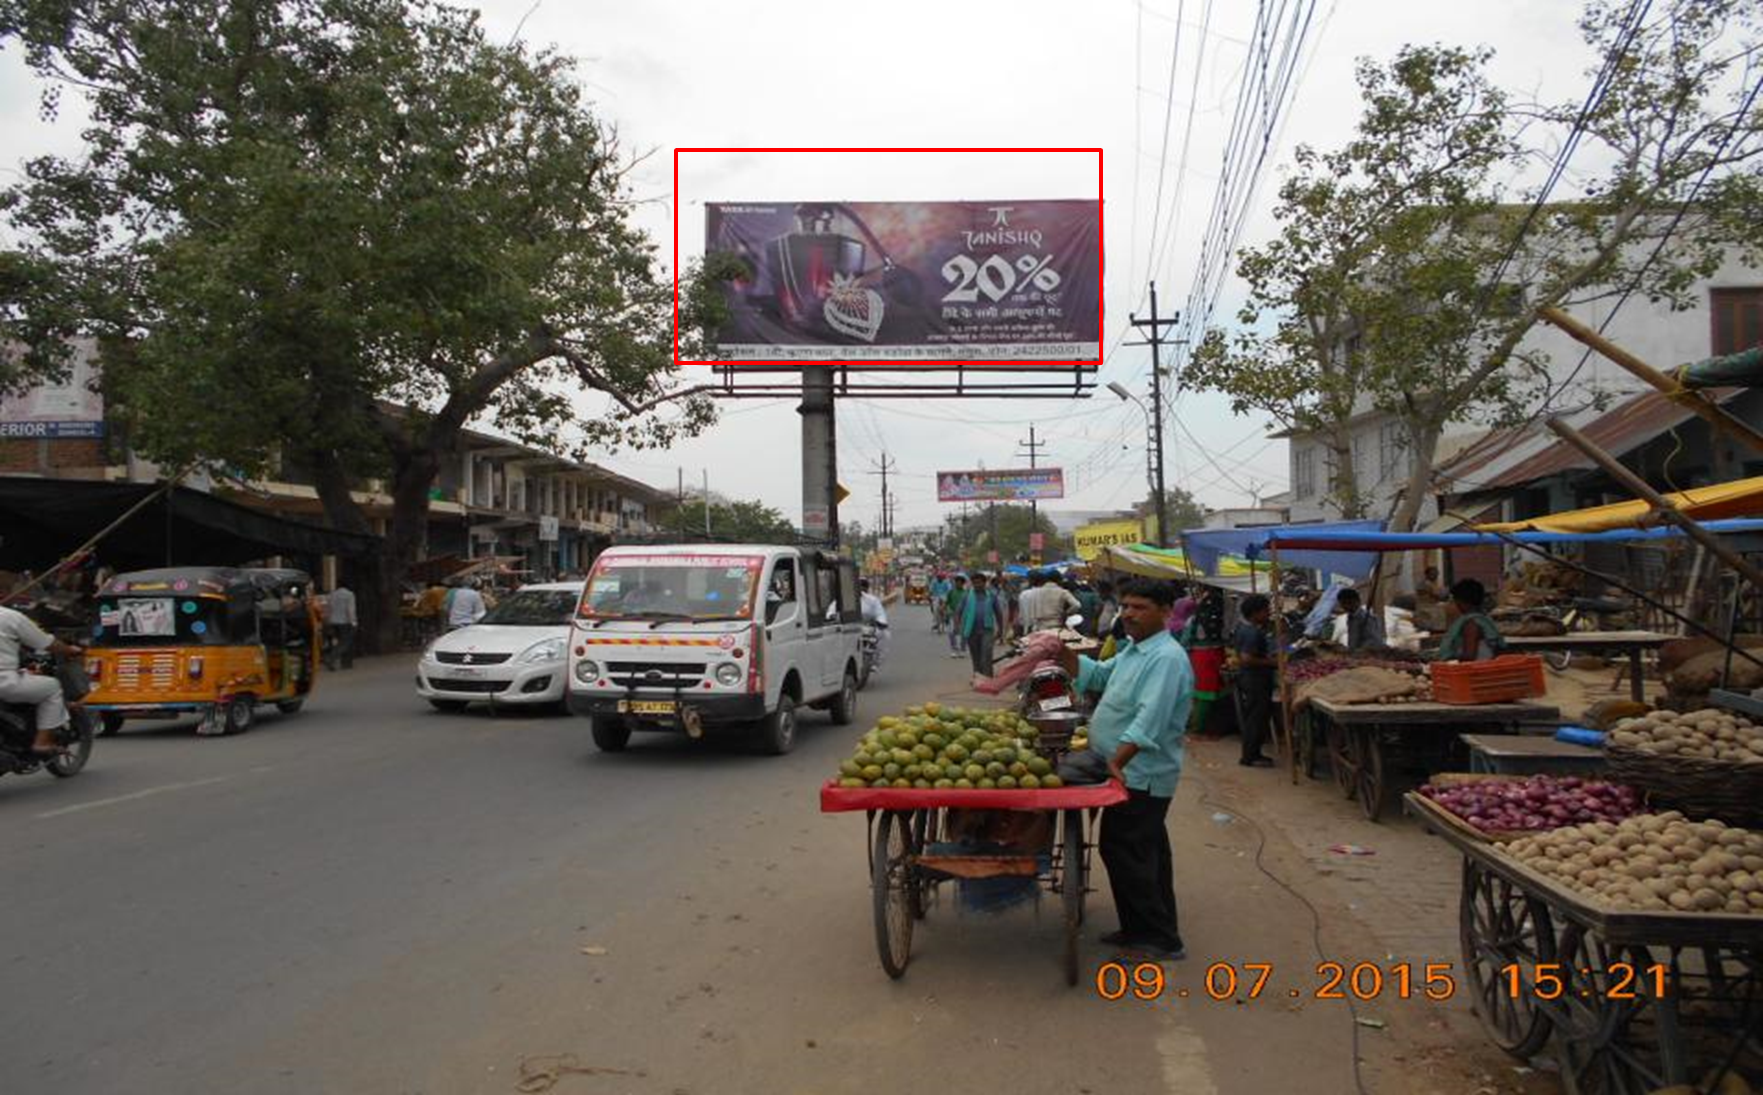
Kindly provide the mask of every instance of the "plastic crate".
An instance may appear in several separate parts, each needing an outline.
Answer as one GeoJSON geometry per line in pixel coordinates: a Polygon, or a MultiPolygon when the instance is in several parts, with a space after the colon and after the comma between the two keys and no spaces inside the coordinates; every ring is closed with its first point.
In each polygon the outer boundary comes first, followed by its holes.
{"type": "Polygon", "coordinates": [[[1458,663],[1442,662],[1432,664],[1433,695],[1436,702],[1463,705],[1495,703],[1546,695],[1546,687],[1542,659],[1534,655],[1504,655],[1487,661],[1458,663]]]}

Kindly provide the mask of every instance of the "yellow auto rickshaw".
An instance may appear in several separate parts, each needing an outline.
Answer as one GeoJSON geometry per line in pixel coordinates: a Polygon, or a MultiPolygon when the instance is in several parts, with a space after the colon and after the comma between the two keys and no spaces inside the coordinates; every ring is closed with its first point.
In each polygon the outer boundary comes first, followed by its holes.
{"type": "Polygon", "coordinates": [[[311,597],[312,580],[299,570],[187,567],[124,573],[111,578],[98,592],[98,615],[88,641],[87,670],[93,685],[85,706],[99,717],[103,734],[115,734],[127,718],[165,718],[193,712],[202,716],[199,734],[237,734],[251,727],[257,704],[273,704],[285,714],[298,711],[316,684],[321,657],[319,612],[311,597]]]}

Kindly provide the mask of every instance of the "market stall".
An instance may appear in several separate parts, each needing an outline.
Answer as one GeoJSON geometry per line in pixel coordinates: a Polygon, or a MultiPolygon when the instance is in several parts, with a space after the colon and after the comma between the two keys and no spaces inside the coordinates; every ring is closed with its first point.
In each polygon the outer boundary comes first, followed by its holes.
{"type": "Polygon", "coordinates": [[[930,703],[881,720],[819,792],[822,813],[865,813],[875,935],[880,962],[891,979],[902,977],[910,960],[914,921],[924,919],[939,888],[953,884],[961,901],[986,907],[1055,894],[1061,903],[1062,970],[1068,984],[1076,985],[1079,973],[1079,938],[1090,875],[1091,834],[1101,809],[1128,799],[1118,781],[1067,787],[1054,772],[1057,759],[1083,743],[1073,741],[1069,724],[1061,737],[1037,729],[1012,711],[953,709],[930,703]]]}
{"type": "Polygon", "coordinates": [[[1743,864],[1763,862],[1763,834],[1669,814],[1646,814],[1519,834],[1481,832],[1417,791],[1405,797],[1407,809],[1460,852],[1463,862],[1459,918],[1463,974],[1473,1007],[1491,1041],[1521,1061],[1550,1049],[1569,1094],[1751,1091],[1746,1079],[1763,1078],[1763,901],[1750,902],[1753,875],[1743,864]],[[1678,861],[1670,852],[1713,846],[1711,871],[1728,855],[1741,865],[1717,880],[1740,900],[1724,899],[1715,908],[1709,885],[1690,890],[1692,862],[1678,861]],[[1684,872],[1661,871],[1660,861],[1683,865],[1684,872]]]}
{"type": "Polygon", "coordinates": [[[1402,774],[1429,774],[1447,766],[1457,754],[1458,736],[1466,729],[1492,733],[1516,734],[1523,723],[1551,723],[1560,716],[1557,708],[1527,701],[1462,706],[1430,702],[1390,704],[1337,704],[1320,697],[1308,701],[1313,724],[1319,723],[1335,781],[1345,797],[1357,800],[1368,820],[1379,821],[1395,780],[1402,774]]]}
{"type": "Polygon", "coordinates": [[[1657,650],[1677,637],[1657,632],[1631,630],[1627,631],[1582,631],[1553,636],[1509,635],[1503,638],[1509,649],[1519,652],[1565,652],[1586,653],[1626,658],[1628,663],[1626,675],[1634,702],[1645,702],[1642,654],[1657,650]]]}

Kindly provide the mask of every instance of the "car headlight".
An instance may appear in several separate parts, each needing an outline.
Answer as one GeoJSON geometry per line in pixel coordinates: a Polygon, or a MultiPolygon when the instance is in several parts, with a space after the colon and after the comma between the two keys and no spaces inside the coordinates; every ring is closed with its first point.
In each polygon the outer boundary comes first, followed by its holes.
{"type": "Polygon", "coordinates": [[[599,666],[592,660],[583,660],[576,663],[574,670],[575,678],[582,683],[591,683],[599,677],[599,666]]]}
{"type": "Polygon", "coordinates": [[[562,660],[566,655],[567,641],[563,638],[552,638],[535,644],[525,650],[518,658],[517,662],[529,664],[562,660]]]}
{"type": "Polygon", "coordinates": [[[731,687],[740,684],[743,678],[743,672],[741,667],[731,662],[725,662],[717,666],[714,675],[717,682],[725,686],[731,687]]]}

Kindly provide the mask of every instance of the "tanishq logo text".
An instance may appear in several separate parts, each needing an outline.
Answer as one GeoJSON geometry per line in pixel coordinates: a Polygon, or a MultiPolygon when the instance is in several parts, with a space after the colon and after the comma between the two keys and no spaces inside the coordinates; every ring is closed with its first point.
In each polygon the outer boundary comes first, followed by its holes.
{"type": "Polygon", "coordinates": [[[1016,230],[1009,227],[1009,214],[1015,207],[987,207],[994,219],[989,231],[962,231],[967,248],[971,249],[977,246],[1002,246],[1024,244],[1040,247],[1043,242],[1043,233],[1037,229],[1016,230]]]}

